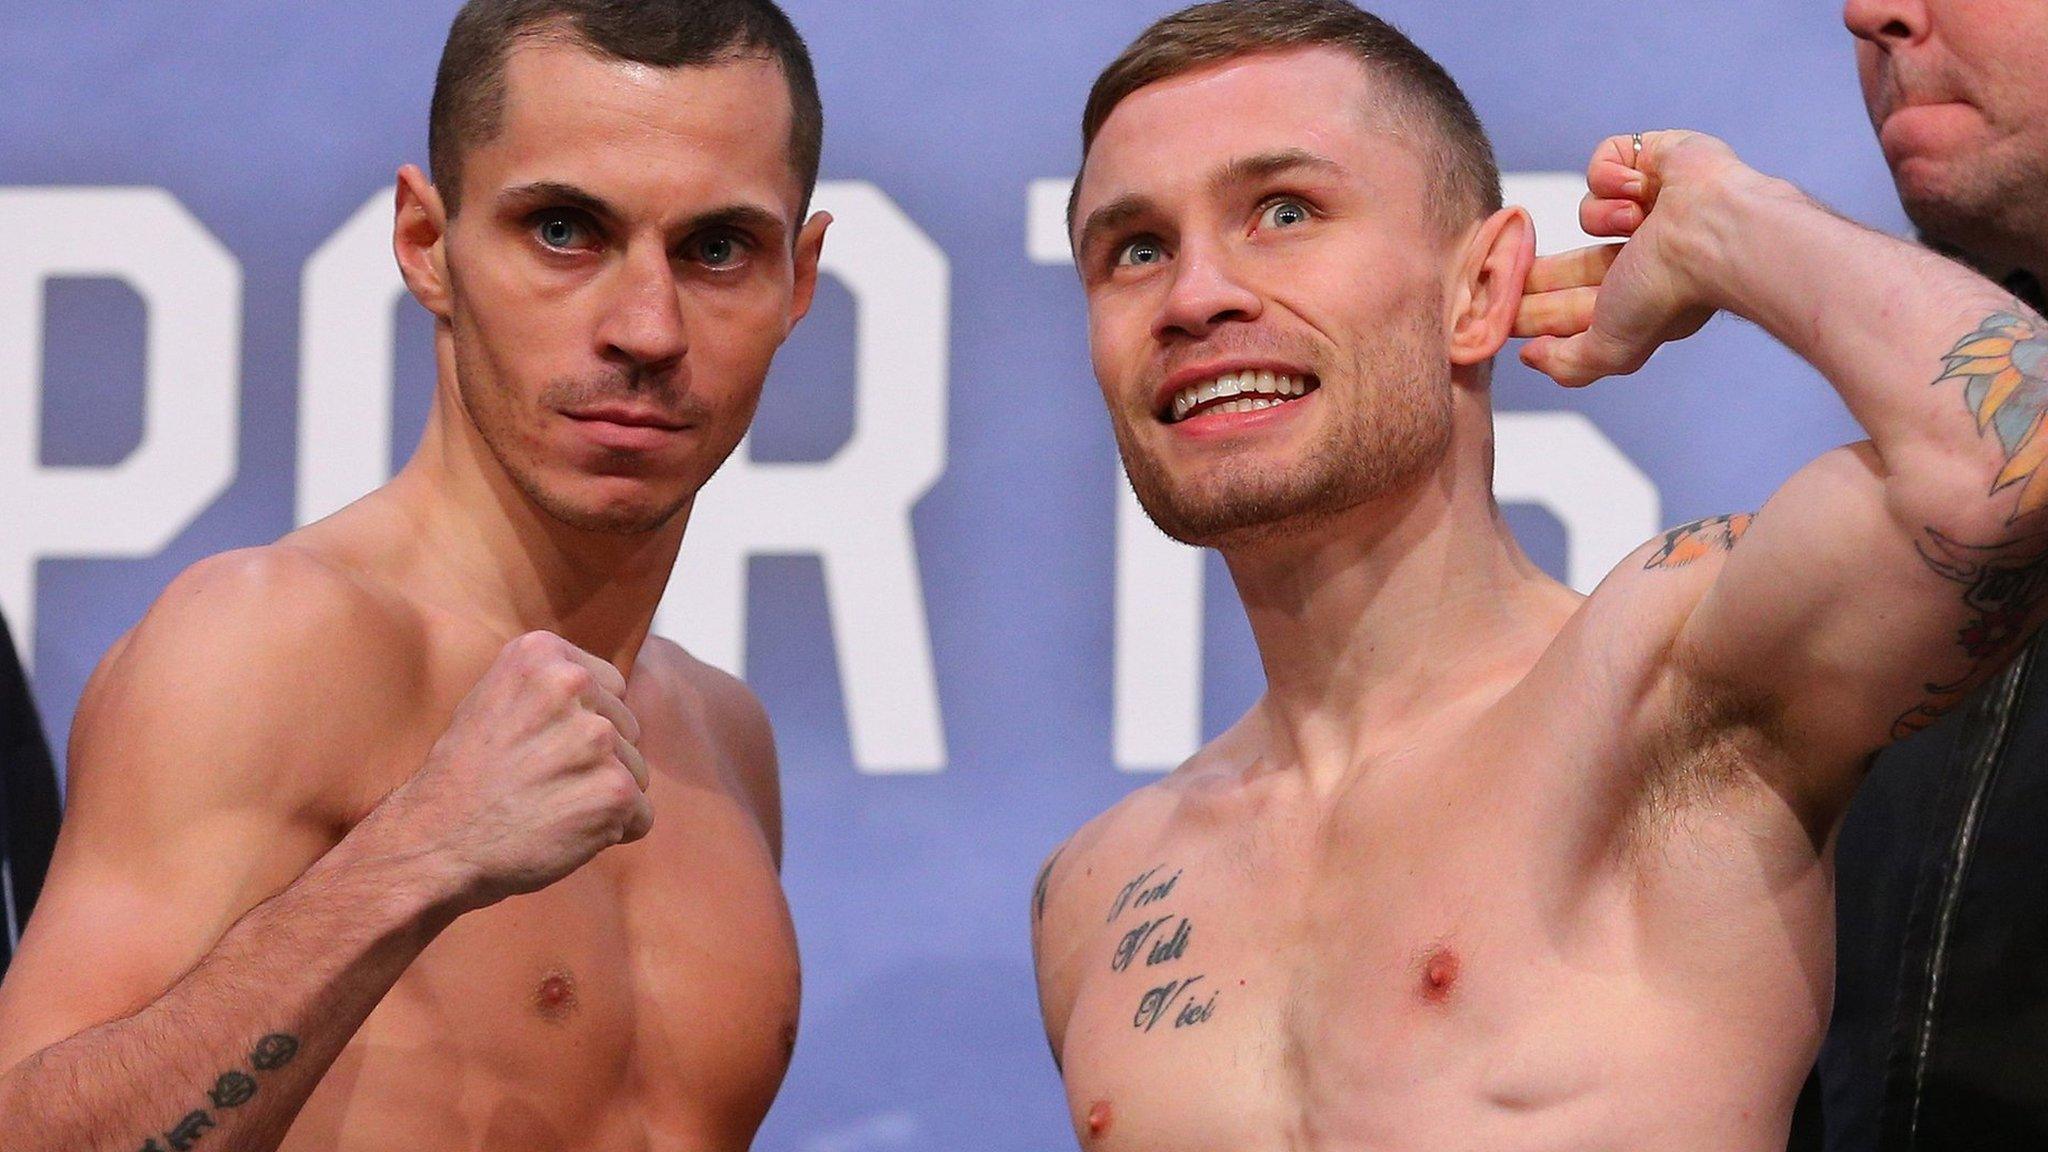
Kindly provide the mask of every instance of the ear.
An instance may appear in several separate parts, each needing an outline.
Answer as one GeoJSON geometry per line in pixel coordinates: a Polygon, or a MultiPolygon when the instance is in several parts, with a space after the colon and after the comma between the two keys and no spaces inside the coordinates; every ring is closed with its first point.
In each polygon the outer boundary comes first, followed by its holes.
{"type": "Polygon", "coordinates": [[[405,165],[397,175],[393,249],[401,274],[412,295],[438,319],[448,320],[452,308],[445,250],[447,219],[441,195],[417,166],[405,165]]]}
{"type": "Polygon", "coordinates": [[[1449,286],[1448,349],[1451,362],[1462,367],[1482,364],[1496,356],[1512,332],[1534,256],[1535,237],[1532,220],[1523,208],[1511,207],[1498,211],[1483,223],[1469,236],[1454,280],[1449,286]]]}
{"type": "Polygon", "coordinates": [[[819,272],[819,265],[825,235],[833,219],[828,212],[814,213],[798,232],[793,248],[794,283],[792,301],[784,338],[808,312],[814,299],[819,272]]]}

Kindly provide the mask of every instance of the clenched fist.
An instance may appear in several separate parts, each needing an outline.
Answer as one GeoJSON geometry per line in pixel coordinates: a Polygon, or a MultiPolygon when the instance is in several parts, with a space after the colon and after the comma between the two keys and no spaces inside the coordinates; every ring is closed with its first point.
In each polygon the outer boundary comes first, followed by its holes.
{"type": "Polygon", "coordinates": [[[467,911],[547,886],[578,868],[606,847],[644,837],[652,823],[646,763],[636,747],[641,726],[623,701],[626,680],[615,667],[551,633],[533,631],[508,643],[463,701],[416,776],[390,794],[374,815],[383,835],[399,837],[430,858],[455,892],[458,910],[467,911]]]}
{"type": "Polygon", "coordinates": [[[1633,136],[1611,137],[1597,149],[1587,172],[1588,193],[1580,208],[1581,227],[1588,235],[1625,238],[1624,244],[1586,248],[1537,260],[1530,273],[1514,335],[1532,338],[1522,351],[1523,361],[1569,387],[1639,370],[1660,345],[1694,334],[1718,309],[1731,306],[1712,273],[1722,238],[1720,207],[1728,197],[1776,190],[1773,182],[1745,166],[1721,140],[1694,132],[1644,132],[1639,153],[1633,136]]]}

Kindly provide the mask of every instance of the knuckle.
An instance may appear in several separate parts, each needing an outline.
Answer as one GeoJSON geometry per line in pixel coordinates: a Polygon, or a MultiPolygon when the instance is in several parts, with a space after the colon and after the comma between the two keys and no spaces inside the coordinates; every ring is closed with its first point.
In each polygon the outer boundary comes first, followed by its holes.
{"type": "Polygon", "coordinates": [[[580,744],[585,750],[601,758],[613,754],[616,749],[616,731],[608,719],[594,713],[582,713],[575,722],[575,731],[580,744]]]}
{"type": "Polygon", "coordinates": [[[587,669],[573,661],[561,657],[548,668],[549,683],[554,690],[565,696],[579,696],[593,687],[593,678],[587,669]]]}

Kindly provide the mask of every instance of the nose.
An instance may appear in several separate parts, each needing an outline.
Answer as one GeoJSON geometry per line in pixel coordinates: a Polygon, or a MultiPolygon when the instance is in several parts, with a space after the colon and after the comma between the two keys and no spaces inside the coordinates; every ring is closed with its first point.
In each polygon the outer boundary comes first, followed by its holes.
{"type": "Polygon", "coordinates": [[[1176,337],[1203,338],[1222,323],[1255,320],[1263,307],[1260,296],[1243,282],[1227,251],[1220,246],[1189,244],[1177,255],[1167,296],[1155,325],[1155,336],[1165,340],[1176,337]]]}
{"type": "Polygon", "coordinates": [[[688,350],[688,336],[678,285],[666,251],[659,244],[628,250],[612,275],[611,294],[597,334],[605,358],[633,369],[636,374],[657,371],[674,366],[688,350]]]}
{"type": "Polygon", "coordinates": [[[1843,14],[1845,26],[1857,37],[1885,50],[1891,50],[1922,41],[1929,33],[1931,22],[1925,0],[1847,0],[1843,14]]]}

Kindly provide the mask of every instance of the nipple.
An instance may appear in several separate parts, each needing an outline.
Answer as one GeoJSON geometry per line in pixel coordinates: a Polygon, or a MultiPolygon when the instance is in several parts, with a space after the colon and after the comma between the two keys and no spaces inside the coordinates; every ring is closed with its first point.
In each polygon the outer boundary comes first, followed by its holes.
{"type": "Polygon", "coordinates": [[[1087,1132],[1090,1137],[1100,1137],[1109,1129],[1113,1121],[1113,1115],[1110,1103],[1106,1100],[1094,1103],[1089,1110],[1086,1120],[1087,1132]]]}
{"type": "Polygon", "coordinates": [[[1456,954],[1448,948],[1439,946],[1428,953],[1422,968],[1422,997],[1430,1003],[1444,1003],[1450,996],[1460,973],[1460,962],[1456,954]]]}
{"type": "Polygon", "coordinates": [[[557,970],[546,974],[532,995],[535,1011],[544,1018],[553,1021],[561,1021],[573,1014],[577,1006],[577,997],[573,977],[565,971],[557,970]]]}

